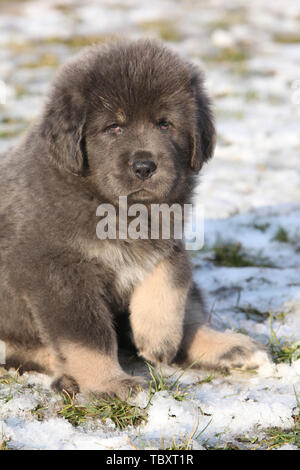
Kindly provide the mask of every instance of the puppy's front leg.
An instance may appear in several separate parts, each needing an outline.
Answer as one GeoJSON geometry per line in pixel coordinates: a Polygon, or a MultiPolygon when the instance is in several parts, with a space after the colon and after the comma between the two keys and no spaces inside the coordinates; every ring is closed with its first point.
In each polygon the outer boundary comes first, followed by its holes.
{"type": "Polygon", "coordinates": [[[152,272],[146,277],[144,281],[137,285],[132,294],[130,305],[130,321],[134,339],[137,348],[141,356],[153,363],[170,363],[176,354],[182,339],[184,314],[186,299],[190,283],[190,269],[184,253],[178,253],[176,265],[170,260],[166,259],[158,263],[152,272]]]}
{"type": "Polygon", "coordinates": [[[28,308],[31,312],[42,340],[54,353],[57,359],[54,363],[54,378],[53,387],[57,390],[65,389],[70,392],[80,392],[104,393],[124,399],[128,396],[131,388],[135,388],[143,382],[139,378],[130,376],[123,371],[119,363],[117,353],[117,339],[113,324],[113,317],[110,307],[110,298],[105,294],[107,287],[103,283],[97,266],[83,263],[73,263],[65,259],[65,263],[56,262],[47,266],[39,265],[35,270],[31,268],[25,295],[28,308]]]}
{"type": "Polygon", "coordinates": [[[217,331],[209,327],[206,323],[204,308],[200,293],[195,285],[189,294],[186,309],[184,324],[184,332],[182,341],[175,363],[184,367],[190,366],[208,369],[218,370],[222,372],[227,372],[231,369],[240,369],[244,370],[257,368],[262,365],[269,362],[269,358],[264,346],[258,343],[250,337],[243,334],[232,332],[223,332],[217,331]]]}

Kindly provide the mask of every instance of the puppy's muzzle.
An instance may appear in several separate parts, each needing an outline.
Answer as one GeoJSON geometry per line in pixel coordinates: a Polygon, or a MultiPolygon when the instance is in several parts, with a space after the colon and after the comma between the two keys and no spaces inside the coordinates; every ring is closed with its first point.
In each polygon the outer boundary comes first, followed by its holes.
{"type": "Polygon", "coordinates": [[[156,164],[153,161],[149,160],[138,160],[133,163],[133,164],[131,168],[136,177],[142,180],[145,180],[151,177],[155,172],[157,168],[156,164]]]}

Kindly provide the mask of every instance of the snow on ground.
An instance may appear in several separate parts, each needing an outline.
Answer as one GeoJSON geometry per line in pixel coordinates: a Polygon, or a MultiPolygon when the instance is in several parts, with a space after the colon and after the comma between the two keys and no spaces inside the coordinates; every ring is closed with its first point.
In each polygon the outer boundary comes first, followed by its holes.
{"type": "MultiPolygon", "coordinates": [[[[267,364],[255,373],[234,371],[230,376],[211,375],[208,371],[195,372],[187,371],[181,378],[181,387],[188,392],[184,400],[178,401],[170,390],[162,390],[152,395],[147,424],[118,431],[110,420],[90,419],[76,428],[57,413],[63,406],[61,398],[49,390],[49,377],[39,374],[26,374],[17,381],[0,379],[0,429],[10,448],[21,449],[114,449],[161,448],[186,442],[195,449],[201,449],[234,446],[240,448],[265,448],[271,443],[269,428],[278,428],[290,435],[299,419],[300,361],[296,348],[300,338],[300,186],[299,182],[300,52],[300,6],[292,0],[280,1],[255,0],[246,3],[241,0],[183,1],[159,0],[147,1],[89,0],[85,2],[54,0],[20,2],[3,0],[0,5],[0,80],[6,84],[4,100],[2,86],[0,95],[0,152],[11,146],[38,113],[50,80],[56,68],[84,45],[118,33],[130,37],[151,36],[160,37],[171,46],[206,69],[208,89],[213,98],[217,120],[218,142],[215,158],[203,170],[195,199],[205,207],[205,246],[201,251],[191,254],[195,269],[195,279],[204,291],[212,325],[219,329],[234,329],[248,334],[277,351],[285,347],[295,354],[276,364],[267,364]],[[251,265],[242,267],[231,266],[224,260],[216,264],[216,246],[235,247],[238,255],[247,255],[251,265]],[[42,415],[37,412],[41,407],[45,408],[42,415]]],[[[145,371],[144,365],[130,358],[126,362],[127,371],[145,371]]],[[[149,395],[142,391],[137,398],[139,405],[145,408],[149,395]]],[[[280,448],[296,449],[296,438],[283,444],[280,448]]],[[[166,374],[174,372],[168,367],[166,374]]]]}

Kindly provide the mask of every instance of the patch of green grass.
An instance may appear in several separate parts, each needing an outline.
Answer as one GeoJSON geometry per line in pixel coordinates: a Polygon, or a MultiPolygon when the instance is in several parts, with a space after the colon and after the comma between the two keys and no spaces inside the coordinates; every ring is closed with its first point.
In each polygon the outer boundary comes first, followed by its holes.
{"type": "MultiPolygon", "coordinates": [[[[261,438],[257,436],[253,437],[241,436],[237,437],[236,440],[246,445],[248,450],[273,450],[286,444],[294,445],[300,448],[300,428],[296,425],[290,429],[283,429],[276,427],[268,428],[263,430],[265,437],[261,438]]],[[[227,449],[223,447],[224,451],[227,449]]]]}
{"type": "Polygon", "coordinates": [[[270,93],[265,96],[261,96],[261,94],[254,90],[249,90],[244,93],[240,93],[234,94],[234,96],[241,97],[245,100],[245,101],[254,103],[259,101],[263,101],[263,100],[273,105],[278,105],[284,103],[284,101],[283,97],[279,95],[274,93],[270,93]]]}
{"type": "Polygon", "coordinates": [[[254,90],[247,90],[245,94],[243,95],[245,100],[249,102],[255,102],[259,100],[261,98],[258,92],[254,90]]]}
{"type": "Polygon", "coordinates": [[[286,312],[279,312],[281,313],[273,314],[272,314],[274,319],[280,321],[284,320],[286,316],[286,312]]]}
{"type": "Polygon", "coordinates": [[[249,51],[244,47],[233,46],[235,47],[229,47],[221,49],[218,49],[217,52],[211,55],[206,55],[205,57],[205,61],[208,62],[216,62],[227,63],[225,62],[234,63],[242,63],[249,59],[249,51]]]}
{"type": "Polygon", "coordinates": [[[157,34],[160,38],[165,41],[180,42],[183,38],[181,33],[175,28],[174,22],[163,19],[158,20],[144,21],[140,23],[140,28],[147,32],[153,32],[157,34]]]}
{"type": "Polygon", "coordinates": [[[58,3],[54,5],[54,8],[64,14],[68,15],[72,15],[74,12],[74,7],[71,5],[66,4],[62,3],[58,3]]]}
{"type": "Polygon", "coordinates": [[[14,129],[12,130],[0,130],[0,138],[12,138],[17,136],[23,132],[23,129],[14,129]]]}
{"type": "Polygon", "coordinates": [[[13,392],[11,388],[12,385],[17,384],[23,384],[23,380],[21,380],[21,377],[17,370],[16,370],[13,375],[12,373],[8,373],[4,368],[0,368],[0,386],[2,385],[6,386],[10,386],[10,390],[7,394],[0,397],[0,402],[3,403],[7,403],[13,399],[13,392]]]}
{"type": "Polygon", "coordinates": [[[14,374],[12,374],[8,373],[4,368],[0,368],[0,386],[1,384],[5,385],[9,385],[17,383],[21,383],[20,380],[20,375],[17,370],[14,374]]]}
{"type": "Polygon", "coordinates": [[[214,379],[214,376],[215,375],[211,374],[209,375],[203,379],[198,382],[198,384],[209,383],[214,379]]]}
{"type": "MultiPolygon", "coordinates": [[[[86,406],[75,404],[75,397],[71,397],[71,396],[63,392],[64,403],[64,407],[58,411],[58,415],[61,416],[71,423],[75,427],[86,422],[87,418],[91,416],[90,411],[86,406]]],[[[92,416],[94,417],[94,413],[92,416]]]]}
{"type": "Polygon", "coordinates": [[[16,83],[14,86],[15,91],[16,95],[17,98],[21,98],[21,97],[29,94],[29,93],[25,86],[20,83],[16,83]]]}
{"type": "Polygon", "coordinates": [[[212,446],[208,447],[207,446],[207,450],[243,450],[235,444],[231,442],[226,442],[221,446],[217,445],[219,446],[211,447],[212,446]]]}
{"type": "Polygon", "coordinates": [[[0,118],[0,125],[2,124],[4,125],[2,129],[0,129],[0,138],[10,138],[17,136],[21,133],[27,128],[30,123],[30,122],[24,119],[20,118],[12,118],[8,116],[4,116],[0,118]]]}
{"type": "Polygon", "coordinates": [[[277,427],[265,429],[266,438],[260,441],[260,446],[263,446],[267,450],[271,450],[277,447],[280,447],[286,444],[296,445],[300,449],[300,426],[296,426],[289,430],[283,430],[277,427]]]}
{"type": "Polygon", "coordinates": [[[227,118],[233,118],[239,120],[243,120],[245,116],[245,115],[244,111],[239,109],[223,110],[221,109],[216,112],[217,117],[221,117],[223,116],[227,118]]]}
{"type": "Polygon", "coordinates": [[[58,414],[68,420],[72,425],[76,427],[84,423],[89,419],[99,419],[104,422],[109,419],[114,423],[117,429],[122,430],[129,426],[138,426],[147,420],[146,411],[134,405],[116,398],[113,399],[108,397],[96,398],[89,404],[83,405],[77,404],[74,397],[72,397],[68,394],[64,393],[64,407],[58,411],[58,414]]]}
{"type": "Polygon", "coordinates": [[[260,231],[264,233],[270,226],[270,224],[269,223],[261,224],[255,223],[253,226],[255,229],[260,231]]]}
{"type": "Polygon", "coordinates": [[[47,45],[58,44],[64,45],[71,48],[81,48],[95,44],[100,43],[104,43],[110,40],[114,40],[116,36],[110,35],[99,34],[101,35],[76,35],[68,37],[49,37],[44,40],[43,44],[47,45]]]}
{"type": "Polygon", "coordinates": [[[244,50],[240,48],[227,48],[221,51],[223,52],[218,56],[218,60],[224,62],[239,62],[247,60],[249,56],[247,52],[244,50]]]}
{"type": "Polygon", "coordinates": [[[211,21],[208,26],[212,32],[218,29],[229,30],[232,26],[236,25],[240,25],[247,22],[247,10],[243,7],[237,7],[228,11],[220,11],[218,17],[215,21],[211,21]]]}
{"type": "Polygon", "coordinates": [[[273,359],[277,364],[282,362],[291,364],[296,360],[300,359],[300,342],[294,343],[287,342],[283,344],[281,344],[273,327],[273,318],[274,318],[272,314],[270,314],[270,328],[271,332],[270,341],[270,348],[273,359]]]}
{"type": "Polygon", "coordinates": [[[10,450],[8,443],[9,443],[9,439],[7,439],[3,434],[0,442],[0,451],[10,450]]]}
{"type": "Polygon", "coordinates": [[[6,403],[7,403],[13,399],[13,395],[11,391],[9,394],[0,398],[0,400],[3,400],[5,404],[6,403]]]}
{"type": "Polygon", "coordinates": [[[161,438],[159,446],[160,451],[161,450],[180,450],[178,451],[187,450],[192,450],[193,446],[192,445],[192,440],[197,437],[195,435],[197,430],[193,430],[189,435],[185,434],[184,436],[178,438],[178,437],[171,436],[173,437],[171,439],[165,440],[165,438],[161,438]]]}
{"type": "Polygon", "coordinates": [[[296,407],[294,415],[291,416],[293,417],[295,424],[296,427],[297,425],[300,429],[300,399],[296,391],[295,386],[294,388],[294,392],[296,400],[297,405],[297,409],[296,407]]]}
{"type": "Polygon", "coordinates": [[[245,253],[240,243],[232,243],[218,242],[213,246],[214,255],[212,260],[215,264],[219,266],[234,267],[274,267],[268,259],[264,257],[256,256],[251,256],[245,253]]]}
{"type": "Polygon", "coordinates": [[[22,125],[24,126],[28,124],[28,122],[26,119],[20,118],[13,118],[9,116],[2,116],[0,119],[0,123],[8,125],[22,125]]]}
{"type": "Polygon", "coordinates": [[[192,386],[187,386],[183,387],[179,381],[183,373],[179,375],[175,372],[168,376],[164,376],[161,371],[151,365],[148,362],[147,364],[151,378],[149,389],[150,400],[154,393],[161,391],[166,391],[170,392],[174,399],[178,401],[182,401],[188,399],[189,395],[189,388],[192,386]]]}
{"type": "Polygon", "coordinates": [[[38,421],[43,421],[44,419],[44,414],[43,412],[48,409],[48,408],[40,404],[39,403],[36,407],[30,410],[31,414],[36,417],[38,421]]]}
{"type": "Polygon", "coordinates": [[[300,344],[293,344],[288,342],[283,345],[279,347],[272,348],[272,354],[274,358],[277,363],[284,362],[291,364],[293,362],[299,359],[300,359],[300,344]]]}
{"type": "Polygon", "coordinates": [[[59,66],[59,61],[56,55],[51,53],[44,53],[33,62],[26,62],[22,64],[23,69],[24,68],[28,68],[33,69],[43,67],[53,67],[55,68],[59,66]]]}
{"type": "MultiPolygon", "coordinates": [[[[117,36],[101,34],[97,35],[93,34],[91,35],[73,35],[69,37],[57,36],[50,36],[44,39],[34,40],[36,39],[20,42],[9,42],[7,46],[10,50],[17,54],[24,54],[28,52],[31,53],[34,51],[41,56],[42,65],[49,65],[54,64],[55,65],[58,60],[55,55],[49,52],[49,46],[62,45],[75,50],[88,46],[90,46],[99,43],[104,43],[110,40],[115,40],[117,36]],[[45,53],[41,55],[41,49],[45,53]]],[[[34,68],[36,67],[35,63],[28,62],[28,67],[34,68]]],[[[39,60],[37,63],[41,63],[39,60]]]]}
{"type": "Polygon", "coordinates": [[[275,235],[272,239],[272,240],[277,241],[283,243],[289,242],[289,239],[287,231],[282,227],[279,227],[275,235]]]}
{"type": "Polygon", "coordinates": [[[247,319],[251,319],[264,321],[265,319],[269,318],[269,311],[265,312],[259,310],[254,307],[251,306],[247,307],[242,307],[238,306],[234,308],[237,310],[237,311],[245,314],[247,319]]]}
{"type": "MultiPolygon", "coordinates": [[[[183,386],[180,382],[181,377],[185,374],[187,370],[191,369],[201,358],[201,355],[199,358],[187,367],[182,371],[178,370],[167,376],[163,375],[162,371],[156,368],[150,364],[146,363],[148,367],[151,378],[149,389],[149,394],[150,396],[149,403],[154,393],[161,391],[166,391],[170,392],[174,399],[178,401],[182,401],[188,399],[190,395],[189,389],[193,386],[191,385],[183,386]]],[[[206,378],[207,383],[212,380],[213,376],[211,375],[206,378]]]]}
{"type": "Polygon", "coordinates": [[[300,42],[300,34],[298,33],[276,33],[275,35],[274,33],[273,39],[275,42],[285,44],[299,44],[300,42]]]}

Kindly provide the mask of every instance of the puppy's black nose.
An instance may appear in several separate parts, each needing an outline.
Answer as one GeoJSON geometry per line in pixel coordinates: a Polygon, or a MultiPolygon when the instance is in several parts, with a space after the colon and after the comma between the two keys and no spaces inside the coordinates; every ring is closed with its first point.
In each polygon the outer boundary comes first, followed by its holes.
{"type": "Polygon", "coordinates": [[[147,160],[138,160],[134,162],[132,166],[132,170],[137,177],[142,180],[144,180],[150,178],[156,170],[157,166],[156,165],[153,161],[147,160]]]}

